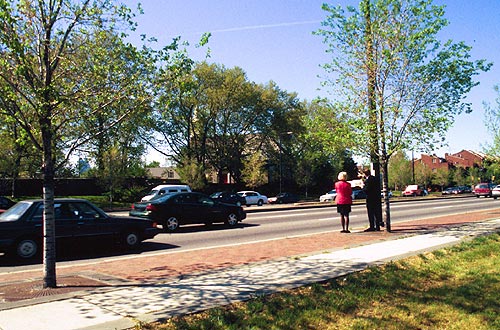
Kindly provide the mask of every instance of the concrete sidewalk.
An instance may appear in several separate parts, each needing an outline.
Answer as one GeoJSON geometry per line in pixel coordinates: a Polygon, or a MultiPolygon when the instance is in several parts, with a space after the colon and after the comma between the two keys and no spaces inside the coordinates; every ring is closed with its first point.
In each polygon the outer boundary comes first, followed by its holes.
{"type": "Polygon", "coordinates": [[[168,277],[161,281],[143,281],[131,283],[128,281],[108,287],[97,288],[74,295],[66,296],[62,295],[50,301],[29,301],[21,306],[4,304],[0,306],[0,330],[34,329],[125,329],[133,327],[140,321],[149,322],[174,316],[203,310],[213,307],[249,299],[254,296],[296,287],[333,278],[392,260],[457,243],[464,239],[493,232],[500,231],[500,219],[491,219],[491,212],[490,219],[476,222],[451,222],[445,226],[427,226],[425,230],[393,235],[388,234],[379,239],[360,232],[337,237],[370,237],[369,241],[348,248],[339,246],[328,250],[278,257],[224,267],[218,267],[197,272],[168,277]]]}

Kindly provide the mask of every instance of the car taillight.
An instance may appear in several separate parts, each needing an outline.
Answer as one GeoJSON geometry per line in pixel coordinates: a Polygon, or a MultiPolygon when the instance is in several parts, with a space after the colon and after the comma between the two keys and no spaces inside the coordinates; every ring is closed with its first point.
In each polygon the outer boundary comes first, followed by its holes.
{"type": "Polygon", "coordinates": [[[134,210],[134,204],[132,204],[131,207],[132,210],[134,210]]]}
{"type": "Polygon", "coordinates": [[[157,211],[157,207],[156,206],[152,204],[148,204],[146,207],[146,210],[149,211],[157,211]]]}
{"type": "Polygon", "coordinates": [[[153,222],[152,225],[153,228],[157,228],[158,226],[159,225],[155,222],[153,222]]]}

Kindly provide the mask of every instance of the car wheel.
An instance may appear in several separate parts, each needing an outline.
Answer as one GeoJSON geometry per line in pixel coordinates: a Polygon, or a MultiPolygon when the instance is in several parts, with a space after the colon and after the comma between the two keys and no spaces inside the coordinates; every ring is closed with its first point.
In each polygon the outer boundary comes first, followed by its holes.
{"type": "Polygon", "coordinates": [[[234,213],[229,213],[226,218],[225,224],[229,226],[232,227],[233,227],[237,225],[238,223],[238,216],[234,213]]]}
{"type": "Polygon", "coordinates": [[[258,206],[262,206],[263,204],[263,200],[258,200],[257,204],[258,206]]]}
{"type": "Polygon", "coordinates": [[[496,201],[497,197],[498,196],[493,196],[493,200],[494,198],[496,201]]]}
{"type": "Polygon", "coordinates": [[[129,231],[131,232],[126,232],[123,236],[123,242],[125,246],[129,248],[133,248],[137,247],[140,243],[140,239],[139,235],[135,232],[133,231],[129,231]]]}
{"type": "Polygon", "coordinates": [[[25,238],[18,241],[15,246],[15,255],[20,258],[25,259],[29,259],[37,255],[38,251],[38,243],[33,239],[29,238],[25,238]]]}
{"type": "Polygon", "coordinates": [[[172,232],[178,229],[179,225],[179,221],[176,217],[172,216],[172,217],[167,218],[163,225],[164,231],[172,232]]]}

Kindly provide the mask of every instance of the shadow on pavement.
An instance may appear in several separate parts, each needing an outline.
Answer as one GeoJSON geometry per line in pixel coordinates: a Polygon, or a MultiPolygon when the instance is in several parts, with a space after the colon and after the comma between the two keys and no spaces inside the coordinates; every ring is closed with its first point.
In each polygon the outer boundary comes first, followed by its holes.
{"type": "MultiPolygon", "coordinates": [[[[169,244],[145,241],[136,249],[126,249],[117,245],[100,243],[86,245],[66,243],[60,244],[57,248],[56,254],[58,262],[65,261],[72,261],[86,259],[95,259],[107,257],[111,257],[140,254],[145,252],[158,251],[179,248],[179,246],[169,244]]],[[[0,255],[0,267],[8,267],[24,265],[33,265],[42,263],[42,256],[27,260],[22,260],[6,255],[0,255]]]]}

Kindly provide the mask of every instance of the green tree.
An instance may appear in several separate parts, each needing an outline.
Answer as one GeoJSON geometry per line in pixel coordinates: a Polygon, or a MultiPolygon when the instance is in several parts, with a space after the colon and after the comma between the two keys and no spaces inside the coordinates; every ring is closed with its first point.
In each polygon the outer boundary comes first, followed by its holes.
{"type": "Polygon", "coordinates": [[[500,86],[496,85],[494,89],[497,94],[497,97],[495,101],[496,104],[493,106],[487,103],[484,104],[485,112],[485,124],[488,130],[492,136],[492,141],[486,144],[485,152],[491,156],[500,157],[500,86]]]}
{"type": "Polygon", "coordinates": [[[411,161],[404,152],[400,151],[395,153],[389,160],[388,169],[389,176],[388,177],[388,184],[390,188],[399,191],[403,190],[406,186],[412,182],[412,174],[409,170],[411,167],[411,161]]]}
{"type": "Polygon", "coordinates": [[[446,168],[441,167],[436,170],[436,171],[431,177],[431,183],[434,184],[439,185],[441,189],[441,191],[447,186],[450,184],[450,173],[448,169],[446,168]]]}
{"type": "Polygon", "coordinates": [[[265,168],[266,162],[261,152],[256,152],[248,156],[242,171],[242,175],[243,179],[248,186],[254,189],[266,183],[267,181],[267,177],[265,168]]]}
{"type": "Polygon", "coordinates": [[[43,220],[44,224],[44,287],[56,287],[54,197],[54,177],[58,168],[62,167],[76,149],[86,144],[95,137],[106,133],[134,111],[134,107],[125,109],[118,106],[122,100],[129,99],[141,88],[146,88],[147,79],[143,79],[145,63],[139,51],[129,44],[122,42],[123,33],[135,27],[130,19],[133,15],[130,10],[111,1],[17,1],[0,0],[0,75],[1,83],[0,98],[3,105],[2,114],[13,119],[22,129],[36,149],[42,164],[44,208],[43,220]],[[95,120],[97,114],[109,118],[103,126],[99,126],[95,120]]]}
{"type": "MultiPolygon", "coordinates": [[[[324,83],[333,88],[332,92],[349,118],[348,122],[356,135],[357,150],[367,156],[375,153],[380,163],[384,191],[388,185],[388,161],[396,151],[432,148],[442,143],[446,132],[453,122],[456,115],[471,111],[470,104],[464,102],[464,96],[478,83],[471,79],[481,71],[488,70],[490,65],[483,60],[470,61],[470,47],[461,42],[457,43],[450,41],[441,44],[436,35],[449,23],[444,17],[444,7],[432,5],[432,0],[362,0],[359,8],[347,7],[347,11],[340,7],[335,7],[325,4],[322,8],[329,13],[322,28],[315,33],[323,37],[333,60],[324,67],[333,77],[324,83]]],[[[386,230],[391,231],[389,197],[385,201],[385,216],[387,223],[386,230]]]]}

